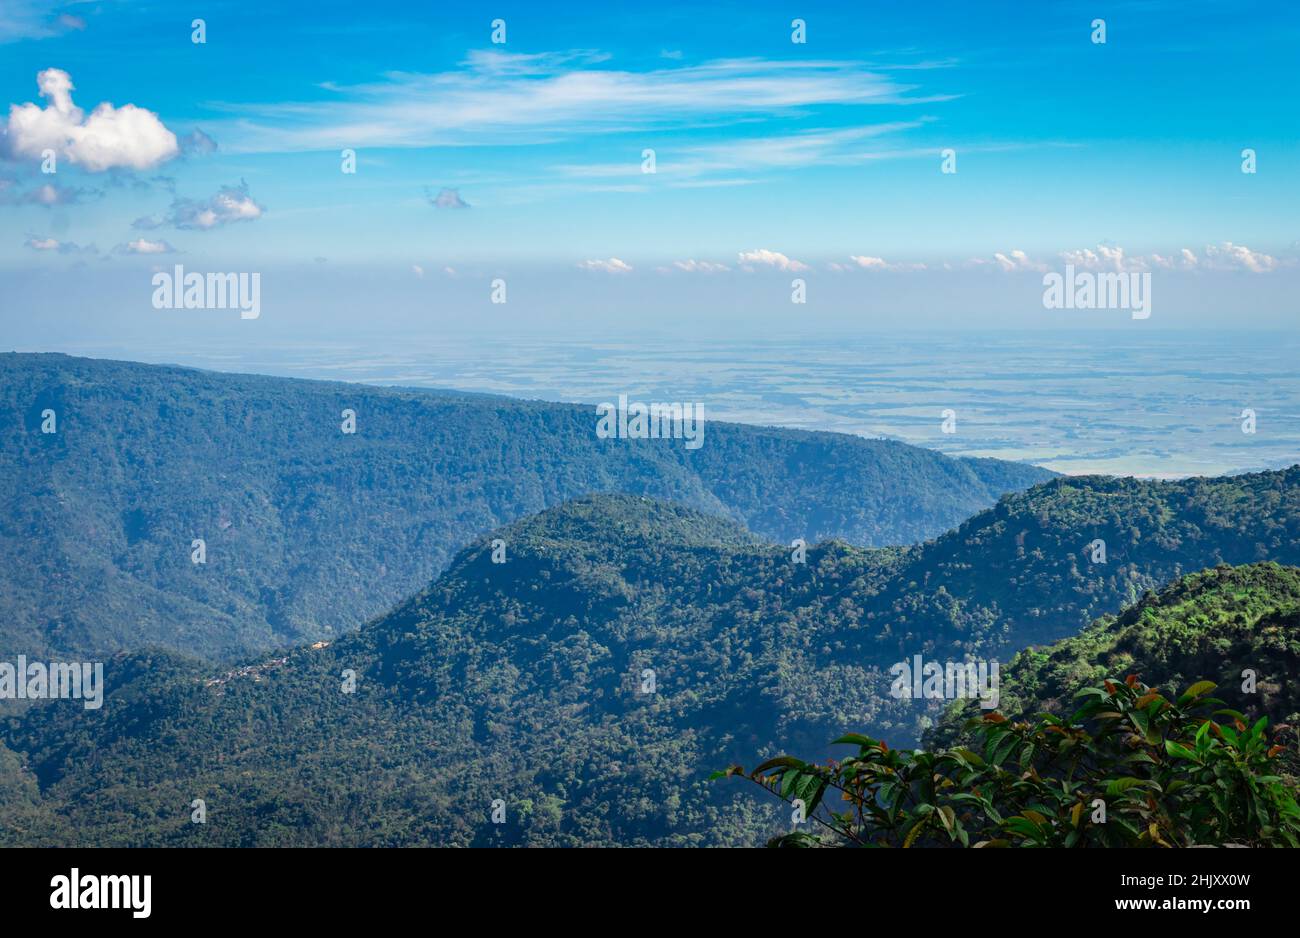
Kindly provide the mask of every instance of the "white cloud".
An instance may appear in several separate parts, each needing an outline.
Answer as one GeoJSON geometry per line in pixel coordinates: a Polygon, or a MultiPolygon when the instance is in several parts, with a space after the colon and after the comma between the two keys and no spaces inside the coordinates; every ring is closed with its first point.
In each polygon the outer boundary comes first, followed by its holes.
{"type": "Polygon", "coordinates": [[[1046,265],[1032,261],[1023,250],[1015,249],[1006,254],[998,252],[994,254],[994,260],[1004,272],[1023,271],[1036,271],[1041,272],[1047,270],[1046,265]]]}
{"type": "Polygon", "coordinates": [[[923,263],[912,263],[890,262],[880,257],[861,255],[850,255],[851,266],[834,263],[828,265],[832,270],[841,271],[850,270],[855,267],[875,271],[918,271],[927,269],[927,265],[923,263]]]}
{"type": "Polygon", "coordinates": [[[1272,271],[1279,266],[1277,259],[1269,255],[1254,251],[1243,245],[1237,245],[1231,242],[1223,242],[1220,246],[1210,245],[1205,248],[1206,265],[1215,269],[1242,269],[1257,273],[1272,271]]]}
{"type": "MultiPolygon", "coordinates": [[[[831,130],[804,131],[792,134],[753,137],[708,145],[678,146],[657,155],[656,175],[661,181],[659,185],[682,187],[747,184],[752,180],[736,175],[799,169],[810,166],[850,166],[878,160],[919,155],[917,151],[883,147],[867,141],[899,134],[923,125],[925,120],[890,122],[831,130]],[[700,179],[721,175],[721,179],[700,179]]],[[[550,169],[556,174],[575,179],[643,179],[639,151],[632,150],[623,162],[559,164],[550,169]]],[[[921,151],[928,157],[932,151],[921,151]]]]}
{"type": "Polygon", "coordinates": [[[218,105],[239,115],[218,128],[218,136],[234,151],[271,152],[332,149],[361,140],[374,147],[456,146],[470,144],[529,144],[595,132],[680,128],[717,118],[743,119],[772,114],[786,114],[817,105],[922,102],[938,99],[908,97],[916,89],[851,61],[813,60],[726,59],[685,66],[666,59],[661,67],[637,72],[602,67],[605,57],[589,52],[524,56],[481,50],[472,52],[460,68],[431,74],[396,73],[380,83],[351,86],[326,85],[336,98],[326,101],[218,105]]]}
{"type": "Polygon", "coordinates": [[[167,241],[153,241],[142,238],[120,245],[115,249],[116,253],[143,255],[155,255],[175,253],[175,249],[167,241]]]}
{"type": "Polygon", "coordinates": [[[153,112],[128,104],[118,108],[107,102],[99,104],[88,117],[72,100],[73,83],[68,72],[52,68],[40,72],[37,77],[40,94],[49,103],[45,108],[33,103],[12,105],[3,136],[7,153],[17,158],[40,159],[44,150],[52,149],[61,157],[91,172],[100,172],[117,168],[148,169],[177,156],[180,151],[176,136],[167,129],[153,112]]]}
{"type": "Polygon", "coordinates": [[[1207,245],[1199,257],[1192,249],[1182,248],[1175,254],[1167,256],[1153,251],[1149,256],[1127,254],[1122,246],[1098,245],[1095,251],[1088,249],[1061,252],[1060,256],[1065,262],[1086,270],[1124,272],[1141,272],[1156,269],[1174,271],[1206,270],[1219,271],[1242,270],[1255,273],[1269,272],[1281,266],[1281,262],[1273,256],[1230,242],[1223,242],[1218,245],[1207,245]]]}
{"type": "Polygon", "coordinates": [[[67,254],[90,253],[98,253],[98,249],[93,245],[83,246],[70,242],[63,242],[53,238],[46,238],[31,236],[23,244],[30,249],[40,252],[67,254]]]}
{"type": "Polygon", "coordinates": [[[150,230],[169,225],[178,229],[189,230],[208,230],[239,222],[252,222],[263,215],[264,209],[251,196],[246,182],[241,181],[240,186],[225,186],[207,200],[197,200],[186,198],[175,198],[166,217],[147,216],[137,219],[132,226],[138,229],[150,230]]]}
{"type": "Polygon", "coordinates": [[[689,259],[684,261],[674,261],[673,266],[678,269],[687,272],[713,273],[729,271],[729,269],[726,265],[707,261],[698,261],[693,259],[689,259]]]}
{"type": "Polygon", "coordinates": [[[83,18],[67,14],[54,15],[58,7],[69,5],[67,0],[4,0],[0,5],[0,44],[27,39],[42,39],[57,36],[72,30],[84,30],[86,25],[83,18]]]}
{"type": "Polygon", "coordinates": [[[419,265],[412,265],[411,269],[417,278],[422,279],[424,278],[425,270],[419,265]]]}
{"type": "Polygon", "coordinates": [[[749,251],[739,252],[738,257],[738,262],[743,269],[750,270],[759,266],[775,268],[783,271],[796,272],[805,271],[809,269],[807,265],[801,262],[790,258],[784,254],[766,249],[755,249],[749,251]]]}
{"type": "Polygon", "coordinates": [[[1102,244],[1097,246],[1096,251],[1085,249],[1061,252],[1060,257],[1068,264],[1072,264],[1076,267],[1092,271],[1140,272],[1149,270],[1152,262],[1141,256],[1127,256],[1123,247],[1102,244]]]}
{"type": "Polygon", "coordinates": [[[597,259],[583,261],[577,265],[581,270],[600,271],[613,274],[629,273],[634,269],[619,258],[612,257],[604,260],[597,259]]]}

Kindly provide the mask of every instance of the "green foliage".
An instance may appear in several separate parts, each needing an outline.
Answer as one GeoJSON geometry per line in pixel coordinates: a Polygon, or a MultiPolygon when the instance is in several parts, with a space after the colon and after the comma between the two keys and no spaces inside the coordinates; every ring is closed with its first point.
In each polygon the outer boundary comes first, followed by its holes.
{"type": "MultiPolygon", "coordinates": [[[[1300,688],[1291,676],[1300,672],[1300,571],[1273,563],[1260,563],[1234,567],[1222,566],[1179,578],[1115,616],[1104,616],[1089,627],[1046,648],[1021,650],[1001,671],[1000,703],[1006,713],[1029,715],[1044,711],[1067,716],[1077,687],[1096,683],[1111,674],[1138,671],[1155,686],[1166,688],[1187,686],[1205,675],[1220,684],[1219,695],[1254,720],[1267,715],[1273,723],[1293,724],[1300,720],[1300,688]]],[[[960,728],[969,708],[955,707],[924,738],[929,747],[953,745],[961,738],[960,728]]]]}
{"type": "Polygon", "coordinates": [[[0,354],[0,557],[7,583],[0,595],[0,655],[87,657],[158,645],[209,659],[234,659],[283,645],[344,635],[423,587],[475,536],[580,495],[619,491],[675,501],[740,522],[780,543],[836,537],[864,545],[906,543],[937,535],[999,497],[1052,476],[1047,470],[994,460],[964,460],[891,441],[710,422],[704,447],[693,451],[672,440],[598,440],[592,408],[473,395],[229,374],[50,355],[0,354]],[[357,433],[344,436],[338,424],[344,407],[357,411],[357,433]],[[40,433],[41,411],[48,406],[58,414],[58,433],[40,433]],[[207,543],[207,564],[195,566],[189,558],[194,537],[207,543]]]}
{"type": "MultiPolygon", "coordinates": [[[[92,713],[57,701],[0,724],[0,739],[20,761],[19,778],[40,802],[25,801],[21,842],[166,845],[624,844],[692,845],[761,843],[789,826],[777,806],[706,783],[711,768],[786,749],[816,755],[845,725],[910,745],[930,702],[892,699],[888,665],[918,650],[916,639],[896,635],[879,613],[930,550],[948,551],[943,542],[911,550],[863,550],[832,543],[811,547],[803,565],[728,521],[635,496],[593,496],[568,503],[495,532],[508,544],[506,564],[493,564],[487,538],[465,550],[431,587],[367,626],[320,649],[304,647],[251,660],[243,673],[150,651],[107,660],[105,706],[92,713]],[[208,824],[190,824],[188,804],[198,796],[209,802],[208,824]],[[507,824],[489,823],[491,802],[507,802],[507,824]],[[357,693],[339,692],[343,669],[357,672],[357,693]],[[656,671],[656,693],[640,692],[645,668],[656,671]]],[[[1281,623],[1268,642],[1284,650],[1297,634],[1278,617],[1300,594],[1296,571],[1263,564],[1197,582],[1222,582],[1204,606],[1174,585],[1189,636],[1221,596],[1237,593],[1263,619],[1281,623]]],[[[1006,625],[975,648],[1012,648],[1027,610],[990,578],[936,600],[936,608],[993,609],[1006,625]]],[[[1172,657],[1155,642],[1147,650],[1153,670],[1172,657]]],[[[937,630],[928,649],[948,649],[952,634],[937,630]]],[[[0,804],[0,830],[18,827],[0,804]]],[[[1148,600],[1139,615],[1164,615],[1148,600]]],[[[972,553],[971,564],[1002,560],[972,553]]]]}
{"type": "Polygon", "coordinates": [[[1300,814],[1293,781],[1281,776],[1276,758],[1284,747],[1269,740],[1264,717],[1249,726],[1220,700],[1207,695],[1216,686],[1208,681],[1196,683],[1171,700],[1131,676],[1084,689],[1076,695],[1081,704],[1066,720],[1046,713],[1031,721],[1011,721],[995,711],[974,722],[979,748],[901,751],[869,737],[852,735],[835,742],[856,746],[858,754],[820,766],[787,756],[768,760],[749,773],[736,766],[719,776],[744,775],[788,802],[802,801],[807,818],[821,834],[799,831],[773,840],[774,846],[1132,847],[1245,846],[1300,846],[1300,814]]]}

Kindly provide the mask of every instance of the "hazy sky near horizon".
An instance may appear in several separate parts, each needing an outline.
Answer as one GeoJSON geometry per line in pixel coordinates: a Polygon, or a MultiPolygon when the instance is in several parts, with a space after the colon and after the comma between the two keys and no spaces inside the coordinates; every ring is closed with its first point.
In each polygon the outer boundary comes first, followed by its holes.
{"type": "Polygon", "coordinates": [[[0,274],[0,321],[12,347],[50,347],[88,337],[285,336],[372,330],[676,331],[680,334],[869,328],[1292,328],[1300,289],[1300,147],[1296,80],[1300,11],[1291,4],[1186,2],[964,3],[864,5],[755,3],[611,5],[414,5],[402,2],[275,4],[214,0],[197,7],[115,0],[4,0],[0,20],[0,274]],[[224,311],[154,310],[150,277],[179,263],[189,270],[260,272],[263,315],[250,322],[224,311]],[[1134,322],[1125,310],[1045,310],[1042,276],[1069,263],[1088,271],[1150,272],[1153,316],[1134,322]],[[507,281],[508,303],[490,303],[490,282],[507,281]],[[790,303],[792,279],[806,281],[807,304],[790,303]],[[57,150],[57,173],[42,173],[43,149],[57,150]],[[206,43],[192,42],[192,17],[205,18],[206,43]],[[1255,151],[1256,173],[1241,171],[1245,148],[1255,151]],[[1095,18],[1106,20],[1106,43],[1093,42],[1095,18]],[[804,21],[806,42],[791,42],[794,18],[804,21]],[[505,42],[493,43],[493,19],[505,20],[505,42]],[[943,173],[943,150],[954,151],[956,172],[943,173]],[[355,173],[345,172],[344,150],[355,151],[355,173]]]}

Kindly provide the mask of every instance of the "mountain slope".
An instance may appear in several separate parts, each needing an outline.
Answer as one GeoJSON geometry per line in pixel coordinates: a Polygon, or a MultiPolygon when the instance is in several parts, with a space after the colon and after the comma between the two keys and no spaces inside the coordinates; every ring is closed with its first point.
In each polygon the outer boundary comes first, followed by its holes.
{"type": "Polygon", "coordinates": [[[1201,679],[1211,680],[1219,685],[1214,695],[1250,717],[1269,716],[1274,724],[1300,720],[1300,693],[1293,676],[1300,672],[1300,570],[1268,562],[1234,567],[1225,565],[1183,577],[1117,615],[1103,616],[1082,632],[1047,647],[1022,650],[1003,671],[1002,702],[1007,713],[1030,714],[1044,712],[1067,715],[1075,709],[1074,692],[1115,675],[1137,674],[1144,683],[1172,694],[1201,679]]]}
{"type": "MultiPolygon", "coordinates": [[[[731,522],[632,496],[591,496],[500,529],[506,562],[493,564],[490,539],[466,548],[427,590],[327,648],[301,648],[230,673],[162,654],[137,653],[108,661],[106,706],[94,713],[60,701],[7,721],[1,741],[17,754],[42,791],[42,809],[88,843],[355,844],[705,844],[758,842],[789,825],[784,811],[703,782],[710,770],[780,750],[813,753],[848,728],[910,746],[942,703],[893,698],[889,666],[918,654],[937,660],[998,656],[1084,628],[1096,607],[1112,610],[1208,558],[1247,563],[1261,550],[1282,563],[1300,564],[1300,468],[1283,472],[1175,483],[1056,480],[1004,501],[947,536],[917,548],[868,550],[833,542],[810,547],[803,565],[731,522]],[[1114,520],[1130,538],[1101,572],[1081,561],[1078,548],[1114,520]],[[209,802],[209,824],[190,825],[188,804],[196,797],[209,802]],[[490,824],[491,804],[505,802],[508,823],[490,824]],[[1101,528],[1080,528],[1080,511],[1096,513],[1101,528]],[[355,694],[341,690],[348,670],[356,676],[355,694]]],[[[39,840],[66,841],[52,826],[39,840]]]]}
{"type": "Polygon", "coordinates": [[[1047,470],[993,460],[963,460],[890,441],[709,422],[701,449],[686,450],[681,440],[599,440],[592,408],[468,395],[217,373],[52,355],[3,354],[0,361],[0,556],[9,581],[0,599],[0,656],[56,654],[78,658],[157,644],[209,658],[230,658],[289,643],[342,634],[423,586],[476,534],[588,492],[624,492],[668,499],[736,520],[779,543],[835,537],[866,545],[914,542],[937,534],[1008,493],[1052,476],[1047,470]],[[193,540],[205,541],[206,564],[192,563],[193,540]],[[340,430],[345,408],[356,413],[356,433],[340,430]],[[57,432],[41,433],[45,411],[54,411],[57,432]]]}

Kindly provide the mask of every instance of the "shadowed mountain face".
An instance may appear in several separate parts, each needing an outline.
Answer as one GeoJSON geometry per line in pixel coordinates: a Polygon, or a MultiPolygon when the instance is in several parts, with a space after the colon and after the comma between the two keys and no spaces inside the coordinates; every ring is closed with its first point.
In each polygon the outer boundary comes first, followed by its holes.
{"type": "Polygon", "coordinates": [[[157,644],[207,658],[227,658],[289,643],[344,634],[426,584],[473,536],[568,499],[594,492],[624,492],[671,500],[735,520],[777,542],[839,538],[861,545],[909,544],[938,534],[1008,493],[1051,477],[1044,469],[993,460],[962,460],[896,442],[708,422],[702,448],[688,451],[681,440],[597,439],[594,408],[476,396],[235,375],[52,355],[0,354],[0,554],[7,580],[0,606],[0,654],[88,656],[157,644]],[[355,433],[343,433],[344,409],[355,412],[355,433]],[[192,562],[201,538],[206,563],[192,562]]]}
{"type": "Polygon", "coordinates": [[[804,564],[731,522],[636,496],[596,496],[575,500],[495,532],[506,553],[496,564],[490,538],[465,549],[429,588],[357,632],[322,648],[303,648],[231,671],[149,652],[108,660],[106,705],[94,712],[68,700],[41,706],[5,724],[12,802],[0,809],[24,823],[24,841],[65,842],[71,829],[82,843],[215,844],[639,844],[752,843],[789,826],[787,809],[703,781],[711,770],[781,750],[811,753],[848,729],[909,746],[945,703],[892,697],[890,665],[918,654],[937,661],[1008,656],[1027,645],[1076,633],[1092,619],[1189,570],[1259,558],[1300,564],[1300,467],[1283,472],[1173,483],[1060,478],[1010,498],[934,542],[913,548],[869,550],[832,542],[809,548],[804,564]],[[1106,563],[1092,563],[1088,545],[1099,537],[1111,544],[1106,563]],[[198,797],[208,804],[208,824],[191,824],[189,804],[198,797]],[[505,804],[506,824],[490,823],[493,802],[505,804]]]}

